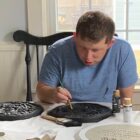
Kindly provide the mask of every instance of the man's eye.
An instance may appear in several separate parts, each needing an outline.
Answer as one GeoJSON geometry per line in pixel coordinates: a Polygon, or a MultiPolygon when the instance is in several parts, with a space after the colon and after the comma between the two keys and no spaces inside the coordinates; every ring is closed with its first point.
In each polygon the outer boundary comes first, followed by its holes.
{"type": "Polygon", "coordinates": [[[93,53],[94,52],[100,51],[97,49],[92,49],[93,53]]]}
{"type": "Polygon", "coordinates": [[[86,50],[86,48],[84,47],[80,47],[84,50],[86,50]]]}

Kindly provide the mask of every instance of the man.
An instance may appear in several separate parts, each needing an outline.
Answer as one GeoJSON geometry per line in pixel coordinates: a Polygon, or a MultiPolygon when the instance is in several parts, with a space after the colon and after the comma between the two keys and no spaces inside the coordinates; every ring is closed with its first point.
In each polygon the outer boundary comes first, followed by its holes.
{"type": "Polygon", "coordinates": [[[67,102],[67,100],[78,101],[84,101],[107,102],[112,102],[112,94],[115,89],[119,89],[121,98],[128,97],[132,98],[134,86],[137,80],[136,64],[133,52],[130,44],[126,41],[114,36],[115,28],[114,23],[111,18],[104,14],[98,11],[91,11],[82,15],[78,21],[76,28],[76,33],[72,36],[62,39],[58,41],[51,47],[50,51],[46,55],[42,67],[40,75],[40,79],[37,86],[37,92],[38,96],[41,101],[50,103],[63,102],[67,102]]]}

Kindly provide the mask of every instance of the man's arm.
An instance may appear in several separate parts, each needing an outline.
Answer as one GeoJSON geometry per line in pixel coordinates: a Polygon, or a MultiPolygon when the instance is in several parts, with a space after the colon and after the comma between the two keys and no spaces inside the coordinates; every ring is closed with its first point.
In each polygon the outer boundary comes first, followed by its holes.
{"type": "Polygon", "coordinates": [[[130,86],[126,88],[119,88],[120,92],[121,103],[123,104],[123,99],[126,98],[131,98],[131,100],[134,94],[134,85],[133,85],[131,86],[130,86]]]}
{"type": "Polygon", "coordinates": [[[48,86],[48,85],[41,82],[38,82],[37,86],[36,90],[37,88],[37,95],[39,99],[43,102],[52,103],[57,103],[62,102],[66,103],[68,100],[72,98],[71,95],[68,90],[62,87],[54,87],[48,86]]]}

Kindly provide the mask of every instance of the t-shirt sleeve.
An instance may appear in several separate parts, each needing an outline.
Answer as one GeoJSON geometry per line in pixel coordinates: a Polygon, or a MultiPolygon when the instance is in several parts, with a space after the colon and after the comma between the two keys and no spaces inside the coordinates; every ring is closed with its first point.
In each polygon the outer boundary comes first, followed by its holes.
{"type": "Polygon", "coordinates": [[[59,61],[59,59],[58,59],[56,54],[55,51],[50,50],[45,56],[44,60],[43,61],[40,73],[39,80],[40,81],[44,83],[53,87],[57,86],[58,84],[59,78],[58,78],[60,74],[59,61]]]}
{"type": "Polygon", "coordinates": [[[119,57],[120,62],[118,75],[118,82],[117,87],[120,88],[125,88],[135,84],[136,83],[138,78],[137,71],[136,62],[134,54],[132,49],[130,45],[131,44],[124,43],[120,51],[120,59],[119,57]]]}

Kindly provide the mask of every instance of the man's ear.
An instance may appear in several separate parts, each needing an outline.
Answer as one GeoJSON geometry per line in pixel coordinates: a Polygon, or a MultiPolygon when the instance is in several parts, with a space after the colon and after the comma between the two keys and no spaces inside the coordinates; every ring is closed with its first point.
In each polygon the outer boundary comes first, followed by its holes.
{"type": "Polygon", "coordinates": [[[111,48],[115,42],[115,38],[113,38],[108,44],[108,48],[111,48]]]}
{"type": "Polygon", "coordinates": [[[73,32],[73,36],[76,37],[76,32],[73,32]]]}
{"type": "Polygon", "coordinates": [[[73,32],[73,37],[75,41],[77,36],[76,32],[73,32]]]}

